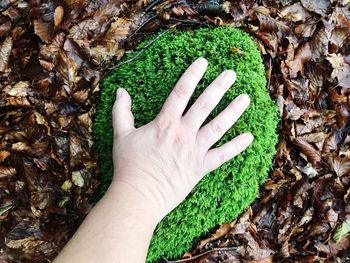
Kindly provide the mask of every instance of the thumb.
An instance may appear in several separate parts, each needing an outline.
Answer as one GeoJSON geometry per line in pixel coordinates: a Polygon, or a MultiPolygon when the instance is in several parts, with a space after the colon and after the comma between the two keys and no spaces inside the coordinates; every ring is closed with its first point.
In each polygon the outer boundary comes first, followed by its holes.
{"type": "Polygon", "coordinates": [[[131,99],[129,94],[126,90],[122,88],[118,88],[118,89],[116,93],[116,98],[115,102],[113,106],[112,115],[112,120],[114,132],[114,136],[118,136],[117,137],[129,132],[134,129],[134,119],[133,115],[131,111],[131,99]]]}

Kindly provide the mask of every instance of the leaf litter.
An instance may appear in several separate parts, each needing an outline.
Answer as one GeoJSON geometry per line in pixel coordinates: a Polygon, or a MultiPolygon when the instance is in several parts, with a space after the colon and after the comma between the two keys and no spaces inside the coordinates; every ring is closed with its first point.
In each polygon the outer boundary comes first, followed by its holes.
{"type": "Polygon", "coordinates": [[[146,36],[160,30],[189,29],[210,24],[240,27],[252,35],[261,51],[269,80],[268,88],[278,107],[282,120],[280,126],[280,140],[270,177],[260,191],[259,197],[242,216],[235,221],[218,227],[212,234],[204,238],[178,261],[162,260],[168,262],[350,262],[350,201],[350,137],[349,133],[350,107],[350,2],[346,0],[292,1],[288,0],[194,1],[151,0],[143,1],[101,0],[9,1],[0,2],[0,138],[0,261],[5,263],[14,262],[50,262],[63,247],[92,207],[91,199],[97,191],[99,178],[92,138],[92,119],[100,88],[99,83],[104,73],[115,65],[120,58],[146,36]]]}

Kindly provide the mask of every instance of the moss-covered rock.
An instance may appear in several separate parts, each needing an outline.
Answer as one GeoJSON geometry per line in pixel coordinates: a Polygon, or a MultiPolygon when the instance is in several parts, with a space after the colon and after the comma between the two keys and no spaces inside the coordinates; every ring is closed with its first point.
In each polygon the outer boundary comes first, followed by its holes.
{"type": "MultiPolygon", "coordinates": [[[[161,257],[172,258],[181,256],[184,252],[190,249],[194,242],[211,229],[219,224],[233,220],[256,198],[259,185],[264,182],[271,167],[277,141],[276,131],[278,120],[276,108],[267,91],[264,67],[258,50],[249,35],[237,29],[229,27],[219,27],[217,28],[207,28],[186,32],[175,31],[166,33],[135,60],[124,64],[105,77],[103,81],[101,98],[97,110],[94,123],[94,135],[96,148],[98,153],[102,184],[107,188],[113,175],[112,158],[112,132],[111,111],[117,87],[122,87],[128,90],[133,100],[132,110],[134,114],[137,127],[145,124],[154,119],[177,80],[188,66],[198,57],[205,57],[209,63],[208,69],[203,79],[195,91],[191,104],[216,76],[224,70],[229,69],[235,70],[237,74],[237,80],[210,116],[207,121],[211,119],[227,106],[236,96],[242,93],[248,93],[251,98],[251,105],[235,125],[215,146],[219,146],[243,132],[252,132],[255,138],[253,144],[244,152],[215,171],[209,174],[199,183],[188,197],[158,225],[149,248],[148,261],[153,262],[161,257]]],[[[126,55],[125,61],[133,57],[148,43],[149,39],[139,45],[136,50],[126,55]]]]}

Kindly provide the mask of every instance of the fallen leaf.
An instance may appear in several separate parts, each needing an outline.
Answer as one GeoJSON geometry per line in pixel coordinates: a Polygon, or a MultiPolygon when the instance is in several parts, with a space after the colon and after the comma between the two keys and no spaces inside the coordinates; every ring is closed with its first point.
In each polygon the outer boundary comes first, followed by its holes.
{"type": "Polygon", "coordinates": [[[338,175],[337,176],[341,177],[345,175],[350,173],[350,159],[348,158],[346,158],[336,157],[333,162],[332,164],[334,172],[338,175]]]}
{"type": "Polygon", "coordinates": [[[335,230],[333,234],[333,239],[337,242],[339,242],[345,237],[349,234],[350,230],[350,220],[345,220],[339,225],[338,226],[335,230]]]}
{"type": "Polygon", "coordinates": [[[300,137],[293,139],[293,142],[297,148],[299,148],[301,152],[305,154],[312,165],[315,166],[321,161],[321,157],[319,152],[310,144],[306,141],[300,137]]]}
{"type": "Polygon", "coordinates": [[[35,34],[39,36],[39,37],[43,42],[47,43],[51,40],[52,36],[52,27],[51,23],[47,22],[44,22],[40,20],[34,20],[33,25],[34,23],[34,30],[35,34]]]}
{"type": "Polygon", "coordinates": [[[328,0],[301,0],[301,3],[304,7],[310,11],[314,12],[322,16],[326,16],[327,12],[329,9],[330,5],[330,1],[328,0]]]}
{"type": "Polygon", "coordinates": [[[25,81],[21,81],[17,83],[16,83],[12,89],[8,92],[8,95],[13,96],[27,96],[28,94],[28,92],[29,82],[25,81]]]}
{"type": "Polygon", "coordinates": [[[73,171],[72,174],[72,181],[74,184],[75,185],[79,187],[83,187],[84,185],[84,180],[80,171],[73,171]]]}
{"type": "Polygon", "coordinates": [[[8,67],[8,63],[12,48],[13,43],[12,39],[9,35],[1,45],[0,48],[0,72],[4,72],[7,71],[8,67]]]}
{"type": "Polygon", "coordinates": [[[297,3],[287,6],[286,7],[282,9],[280,13],[281,17],[292,20],[293,22],[297,22],[300,21],[304,22],[312,16],[301,4],[302,3],[298,2],[297,3]]]}
{"type": "Polygon", "coordinates": [[[55,27],[59,26],[62,21],[64,14],[64,10],[62,6],[58,6],[55,8],[54,15],[54,25],[55,27]]]}
{"type": "Polygon", "coordinates": [[[10,152],[5,150],[0,150],[0,163],[4,161],[10,154],[10,152]]]}
{"type": "Polygon", "coordinates": [[[16,169],[12,167],[10,167],[0,166],[0,178],[10,177],[15,175],[16,173],[16,169]]]}

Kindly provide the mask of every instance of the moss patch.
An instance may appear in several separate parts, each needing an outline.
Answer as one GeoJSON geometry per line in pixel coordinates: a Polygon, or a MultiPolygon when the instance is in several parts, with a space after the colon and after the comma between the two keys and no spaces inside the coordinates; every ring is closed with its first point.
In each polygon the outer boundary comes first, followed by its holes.
{"type": "MultiPolygon", "coordinates": [[[[206,58],[209,63],[208,69],[203,79],[194,94],[191,104],[216,76],[226,69],[234,69],[237,74],[237,80],[210,116],[207,121],[211,119],[227,106],[236,96],[242,93],[248,93],[251,98],[251,105],[235,125],[215,146],[221,145],[243,132],[252,132],[255,137],[253,144],[244,152],[215,171],[209,174],[199,183],[185,201],[160,222],[154,234],[148,253],[148,262],[153,262],[161,257],[172,258],[178,257],[191,248],[194,242],[211,229],[219,224],[233,220],[256,198],[259,186],[265,181],[272,162],[278,137],[276,131],[278,120],[276,107],[270,97],[266,88],[265,71],[259,51],[249,36],[240,30],[229,27],[220,27],[216,28],[203,28],[195,31],[183,32],[178,31],[166,33],[135,60],[121,66],[109,74],[103,81],[101,98],[97,108],[94,124],[94,133],[95,145],[98,153],[101,178],[104,190],[108,187],[113,174],[112,157],[112,132],[111,111],[117,87],[121,86],[129,91],[133,101],[132,109],[137,127],[146,124],[155,118],[172,88],[185,69],[197,58],[201,56],[206,58]]],[[[138,46],[136,50],[126,55],[124,61],[130,59],[150,41],[146,40],[138,46]]]]}

